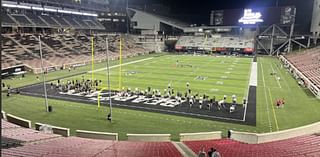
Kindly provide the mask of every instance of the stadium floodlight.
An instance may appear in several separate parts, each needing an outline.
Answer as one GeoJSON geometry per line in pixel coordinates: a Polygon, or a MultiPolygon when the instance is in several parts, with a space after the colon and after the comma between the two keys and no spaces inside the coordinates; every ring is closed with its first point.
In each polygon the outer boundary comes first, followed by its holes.
{"type": "Polygon", "coordinates": [[[31,9],[31,7],[29,6],[20,5],[16,5],[17,8],[26,9],[31,9]]]}
{"type": "Polygon", "coordinates": [[[2,4],[2,7],[17,8],[26,9],[31,9],[31,7],[29,6],[20,5],[8,4],[2,4]]]}
{"type": "Polygon", "coordinates": [[[92,16],[97,17],[98,15],[99,14],[87,13],[82,13],[82,15],[87,16],[92,16]]]}
{"type": "Polygon", "coordinates": [[[44,11],[55,12],[57,12],[57,9],[45,8],[44,7],[44,11]]]}
{"type": "Polygon", "coordinates": [[[79,15],[83,15],[83,13],[79,12],[71,11],[71,14],[79,15]]]}
{"type": "Polygon", "coordinates": [[[47,93],[46,86],[46,81],[44,67],[44,63],[42,53],[41,39],[40,35],[38,38],[39,42],[40,53],[41,65],[41,70],[43,78],[44,91],[45,101],[46,112],[49,112],[48,103],[47,93]]]}
{"type": "Polygon", "coordinates": [[[2,8],[3,7],[16,8],[17,6],[18,5],[10,4],[2,4],[2,8]]]}
{"type": "Polygon", "coordinates": [[[34,10],[38,10],[42,11],[45,10],[41,7],[36,7],[32,6],[33,11],[34,10]]]}
{"type": "Polygon", "coordinates": [[[59,13],[64,13],[71,14],[71,11],[63,10],[58,10],[59,13]]]}

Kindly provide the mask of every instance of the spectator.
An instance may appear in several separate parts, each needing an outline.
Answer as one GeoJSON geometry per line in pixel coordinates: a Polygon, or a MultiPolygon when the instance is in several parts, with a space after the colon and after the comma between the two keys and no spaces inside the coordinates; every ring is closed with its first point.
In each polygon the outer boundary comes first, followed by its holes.
{"type": "Polygon", "coordinates": [[[7,85],[7,95],[9,98],[11,91],[10,85],[7,85]]]}
{"type": "Polygon", "coordinates": [[[212,157],[212,156],[214,149],[215,148],[210,148],[210,149],[207,154],[208,154],[208,157],[212,157]]]}
{"type": "Polygon", "coordinates": [[[18,94],[20,94],[20,89],[18,87],[16,90],[17,95],[18,94]]]}
{"type": "Polygon", "coordinates": [[[199,153],[198,156],[199,157],[206,157],[206,152],[204,151],[204,147],[202,145],[202,148],[199,153]]]}
{"type": "Polygon", "coordinates": [[[281,100],[279,99],[277,99],[276,102],[276,107],[279,108],[281,104],[281,100]]]}
{"type": "Polygon", "coordinates": [[[213,149],[213,152],[211,157],[221,157],[220,153],[215,149],[213,149]]]}
{"type": "Polygon", "coordinates": [[[203,99],[204,98],[200,98],[199,103],[199,108],[202,109],[203,99]]]}
{"type": "Polygon", "coordinates": [[[245,97],[243,99],[243,108],[245,108],[247,103],[247,101],[245,97]]]}
{"type": "Polygon", "coordinates": [[[281,103],[281,107],[283,108],[285,104],[285,100],[286,99],[282,98],[281,103]]]}

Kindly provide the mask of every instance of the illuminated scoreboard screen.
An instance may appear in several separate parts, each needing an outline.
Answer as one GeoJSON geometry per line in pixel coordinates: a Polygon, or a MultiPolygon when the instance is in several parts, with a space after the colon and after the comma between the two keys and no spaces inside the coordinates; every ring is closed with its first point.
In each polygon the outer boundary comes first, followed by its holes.
{"type": "Polygon", "coordinates": [[[279,24],[286,25],[290,24],[294,22],[295,14],[296,14],[295,7],[291,6],[287,6],[289,7],[283,7],[261,8],[247,8],[243,9],[223,10],[216,10],[211,12],[210,19],[210,24],[216,26],[227,26],[248,25],[264,25],[279,24]]]}

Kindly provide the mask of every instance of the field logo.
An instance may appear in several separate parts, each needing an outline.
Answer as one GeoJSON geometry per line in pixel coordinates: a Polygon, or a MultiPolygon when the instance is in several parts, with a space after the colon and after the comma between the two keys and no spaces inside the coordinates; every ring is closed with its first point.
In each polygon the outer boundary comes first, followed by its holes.
{"type": "Polygon", "coordinates": [[[259,22],[263,22],[263,19],[261,19],[262,16],[260,12],[252,12],[252,9],[246,9],[245,8],[243,17],[238,20],[240,22],[238,23],[249,24],[255,24],[259,22]]]}

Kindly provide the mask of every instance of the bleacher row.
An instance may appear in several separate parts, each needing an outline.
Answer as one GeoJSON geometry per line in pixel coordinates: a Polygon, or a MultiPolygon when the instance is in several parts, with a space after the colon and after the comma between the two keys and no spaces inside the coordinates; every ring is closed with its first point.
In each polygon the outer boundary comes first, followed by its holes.
{"type": "Polygon", "coordinates": [[[120,141],[89,139],[77,137],[63,137],[59,135],[53,134],[49,134],[34,130],[21,127],[3,120],[2,121],[2,136],[1,134],[3,148],[1,152],[1,156],[5,157],[14,156],[35,156],[33,157],[42,156],[63,157],[84,156],[101,156],[105,157],[110,156],[110,157],[119,156],[148,157],[178,157],[182,155],[180,153],[171,142],[140,142],[120,141]],[[11,144],[14,139],[17,144],[9,146],[7,144],[9,141],[11,144]],[[11,141],[7,140],[11,138],[11,141]]]}
{"type": "Polygon", "coordinates": [[[29,27],[50,28],[63,28],[65,29],[70,28],[86,30],[86,29],[95,30],[104,30],[105,28],[100,22],[93,18],[90,18],[82,16],[71,16],[47,15],[43,14],[41,15],[37,15],[32,13],[20,14],[9,14],[3,13],[2,16],[2,27],[29,27]]]}
{"type": "Polygon", "coordinates": [[[211,50],[213,48],[253,48],[253,40],[251,39],[247,39],[236,37],[209,37],[207,38],[203,36],[181,36],[178,41],[176,45],[178,46],[185,47],[200,47],[202,48],[211,50]]]}
{"type": "MultiPolygon", "coordinates": [[[[63,137],[59,135],[49,134],[18,126],[2,119],[2,136],[1,134],[3,148],[1,151],[1,156],[7,157],[16,156],[53,156],[57,157],[86,156],[111,156],[109,157],[118,156],[147,157],[176,157],[183,156],[172,142],[145,142],[123,141],[102,140],[96,139],[91,139],[76,137],[63,137]],[[5,145],[11,142],[17,144],[9,146],[5,145]]],[[[206,140],[196,141],[184,141],[183,143],[196,154],[203,148],[207,151],[212,147],[218,150],[223,157],[268,157],[272,156],[281,157],[320,157],[320,135],[307,135],[284,140],[264,143],[262,144],[247,144],[229,139],[206,140]]]]}
{"type": "Polygon", "coordinates": [[[304,136],[293,138],[286,140],[282,140],[274,142],[270,142],[261,144],[247,144],[232,140],[228,139],[211,140],[203,141],[192,141],[184,142],[187,146],[195,152],[199,152],[203,147],[208,150],[212,147],[218,150],[223,157],[320,157],[320,136],[314,135],[308,135],[304,136]]]}
{"type": "MultiPolygon", "coordinates": [[[[58,35],[41,35],[42,46],[42,50],[44,61],[44,67],[61,67],[64,65],[70,65],[80,63],[90,62],[91,58],[91,47],[90,36],[84,35],[56,34],[58,35]]],[[[24,64],[32,69],[39,69],[41,66],[40,54],[39,41],[38,36],[34,34],[26,34],[22,35],[18,34],[2,34],[3,39],[2,44],[3,51],[2,52],[2,69],[4,69],[12,66],[24,64]]],[[[144,54],[149,52],[148,50],[140,46],[135,44],[133,40],[125,39],[125,42],[122,47],[123,53],[123,57],[132,56],[139,54],[144,54]]],[[[105,40],[106,36],[96,36],[95,39],[95,59],[97,60],[106,59],[106,49],[105,40]]],[[[117,59],[119,56],[119,44],[120,36],[116,35],[108,36],[109,46],[109,54],[112,59],[117,59]]]]}
{"type": "Polygon", "coordinates": [[[311,82],[319,88],[320,88],[320,47],[314,47],[316,48],[306,50],[302,53],[298,53],[292,54],[287,55],[286,57],[291,64],[292,64],[302,73],[308,78],[309,78],[311,82]]]}

